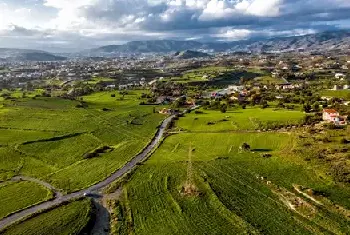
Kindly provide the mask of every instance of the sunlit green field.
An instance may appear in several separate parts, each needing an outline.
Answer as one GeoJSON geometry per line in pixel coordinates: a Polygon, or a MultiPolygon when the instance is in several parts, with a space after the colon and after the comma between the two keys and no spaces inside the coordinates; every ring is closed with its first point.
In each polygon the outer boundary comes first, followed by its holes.
{"type": "Polygon", "coordinates": [[[124,213],[118,224],[119,234],[127,234],[129,230],[137,234],[346,234],[350,232],[350,227],[347,219],[332,207],[321,207],[309,201],[293,189],[293,185],[301,185],[305,187],[322,190],[327,190],[331,196],[350,193],[349,189],[343,186],[335,184],[330,178],[319,178],[322,174],[316,169],[311,168],[297,156],[293,152],[295,141],[293,134],[261,133],[185,133],[169,136],[144,165],[140,166],[124,187],[124,196],[117,209],[124,213]],[[297,198],[308,202],[307,206],[303,206],[292,209],[288,206],[297,198]],[[188,181],[197,188],[194,194],[185,194],[184,187],[188,181]],[[242,152],[239,147],[242,143],[247,143],[252,147],[250,152],[242,152]],[[269,158],[262,157],[265,153],[272,154],[269,158]]]}
{"type": "Polygon", "coordinates": [[[50,199],[53,197],[53,193],[45,188],[35,183],[22,181],[23,182],[8,182],[0,184],[0,219],[14,212],[19,210],[50,199]]]}
{"type": "Polygon", "coordinates": [[[86,229],[91,219],[92,213],[92,208],[91,201],[87,199],[83,200],[75,201],[35,216],[20,223],[20,224],[13,224],[0,234],[17,235],[41,235],[45,234],[60,235],[83,234],[87,232],[83,229],[86,229]]]}
{"type": "Polygon", "coordinates": [[[5,181],[16,175],[23,175],[41,179],[50,183],[59,189],[69,192],[85,188],[105,178],[122,166],[150,142],[164,116],[153,112],[153,106],[141,106],[139,97],[142,91],[132,91],[123,97],[117,92],[102,92],[83,97],[84,107],[80,106],[80,101],[65,100],[60,98],[21,98],[3,101],[3,105],[0,109],[0,159],[0,180],[5,181]],[[104,146],[108,146],[109,150],[94,157],[87,157],[87,153],[91,153],[104,146]],[[112,93],[117,97],[111,97],[112,93]]]}
{"type": "Polygon", "coordinates": [[[320,92],[321,97],[322,96],[331,97],[341,98],[346,100],[350,100],[350,90],[336,90],[338,91],[332,90],[324,90],[320,92]]]}
{"type": "Polygon", "coordinates": [[[234,109],[229,109],[225,114],[217,110],[206,110],[200,109],[201,113],[192,112],[179,120],[177,124],[180,128],[193,131],[221,131],[244,130],[267,129],[273,126],[284,125],[296,125],[301,123],[305,114],[300,111],[276,110],[272,108],[263,109],[256,107],[249,107],[245,109],[238,108],[234,109]]]}

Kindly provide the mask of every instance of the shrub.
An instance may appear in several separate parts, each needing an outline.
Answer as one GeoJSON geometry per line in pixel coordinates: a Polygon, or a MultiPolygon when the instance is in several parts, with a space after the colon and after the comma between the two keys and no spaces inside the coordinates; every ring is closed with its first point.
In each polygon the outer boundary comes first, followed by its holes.
{"type": "Polygon", "coordinates": [[[350,141],[344,138],[343,137],[340,141],[341,144],[348,144],[350,141]]]}
{"type": "Polygon", "coordinates": [[[243,143],[240,148],[241,150],[246,151],[250,151],[251,148],[249,144],[245,143],[243,143]]]}

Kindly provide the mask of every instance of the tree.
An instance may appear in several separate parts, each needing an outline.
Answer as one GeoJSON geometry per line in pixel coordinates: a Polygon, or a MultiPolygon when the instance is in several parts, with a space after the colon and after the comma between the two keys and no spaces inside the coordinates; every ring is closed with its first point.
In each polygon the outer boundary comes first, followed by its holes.
{"type": "Polygon", "coordinates": [[[240,148],[241,150],[246,151],[250,151],[251,148],[249,144],[245,143],[243,143],[240,148]]]}
{"type": "Polygon", "coordinates": [[[268,102],[265,100],[263,100],[259,103],[263,106],[260,108],[264,109],[268,107],[268,102]]]}
{"type": "Polygon", "coordinates": [[[224,105],[221,105],[220,110],[222,113],[226,113],[227,109],[227,105],[226,104],[222,104],[224,105]]]}
{"type": "Polygon", "coordinates": [[[315,102],[313,106],[314,113],[315,112],[319,112],[320,110],[320,104],[317,102],[315,102]]]}
{"type": "Polygon", "coordinates": [[[311,109],[311,106],[308,104],[304,104],[302,110],[307,113],[310,113],[311,109]]]}

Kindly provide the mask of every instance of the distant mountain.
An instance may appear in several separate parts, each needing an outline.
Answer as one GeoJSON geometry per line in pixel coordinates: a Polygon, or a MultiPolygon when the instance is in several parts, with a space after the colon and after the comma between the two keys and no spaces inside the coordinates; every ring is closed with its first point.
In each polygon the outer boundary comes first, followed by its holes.
{"type": "Polygon", "coordinates": [[[210,55],[206,53],[195,51],[190,50],[186,50],[181,52],[177,52],[173,55],[176,57],[182,59],[201,58],[199,57],[209,57],[210,55]]]}
{"type": "Polygon", "coordinates": [[[0,59],[2,59],[8,61],[59,61],[64,60],[67,58],[61,56],[57,56],[47,52],[43,51],[36,50],[20,49],[4,48],[0,48],[0,59]]]}
{"type": "Polygon", "coordinates": [[[149,41],[135,41],[129,42],[123,45],[109,45],[94,49],[84,51],[79,55],[88,56],[114,56],[124,54],[157,53],[169,53],[179,51],[184,51],[189,50],[205,52],[250,52],[254,53],[273,52],[279,52],[303,50],[307,51],[350,50],[350,31],[335,31],[333,32],[326,32],[315,34],[300,36],[274,38],[259,40],[249,40],[229,42],[217,42],[205,43],[194,41],[157,40],[149,41]]]}

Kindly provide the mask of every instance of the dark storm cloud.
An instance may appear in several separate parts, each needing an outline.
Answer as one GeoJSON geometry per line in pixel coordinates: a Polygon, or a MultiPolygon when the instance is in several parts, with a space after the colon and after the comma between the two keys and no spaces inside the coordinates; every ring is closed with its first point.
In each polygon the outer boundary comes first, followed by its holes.
{"type": "MultiPolygon", "coordinates": [[[[144,0],[128,1],[130,0],[116,0],[102,3],[82,8],[80,13],[85,17],[94,21],[98,21],[123,27],[132,27],[148,31],[166,31],[181,30],[206,29],[214,27],[225,27],[229,26],[237,28],[248,28],[252,30],[264,28],[281,28],[285,29],[302,28],[306,28],[316,24],[321,24],[325,22],[349,19],[350,15],[350,4],[329,4],[331,1],[313,0],[300,0],[294,1],[291,0],[281,1],[280,8],[280,14],[275,17],[266,17],[258,15],[246,14],[243,12],[237,12],[224,17],[219,17],[208,20],[201,20],[204,8],[192,8],[185,5],[175,6],[168,3],[162,2],[155,6],[144,0]]],[[[326,28],[326,24],[322,26],[317,28],[326,28]]],[[[330,29],[335,28],[330,25],[330,29]]],[[[346,3],[346,1],[341,2],[346,3]]]]}
{"type": "Polygon", "coordinates": [[[350,28],[350,0],[27,0],[21,5],[19,0],[0,0],[13,6],[17,4],[18,8],[25,7],[32,10],[32,17],[40,10],[46,12],[45,21],[39,24],[36,20],[33,27],[28,27],[27,21],[22,25],[17,22],[4,29],[0,29],[0,46],[5,45],[5,41],[9,41],[12,36],[20,44],[21,38],[33,44],[37,43],[45,45],[50,43],[82,47],[92,47],[98,45],[117,44],[132,40],[167,39],[196,39],[205,41],[222,40],[235,40],[281,36],[298,35],[342,28],[350,28]],[[46,20],[51,13],[52,24],[45,24],[51,21],[46,20]]]}

